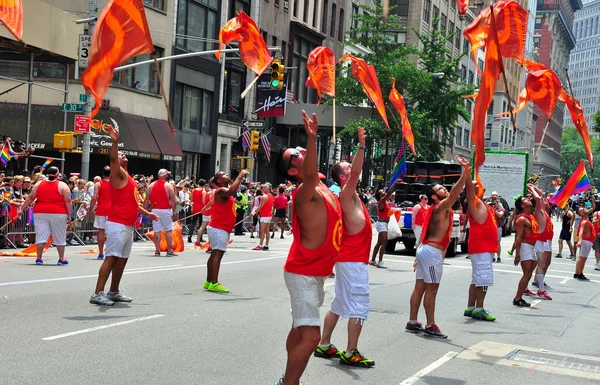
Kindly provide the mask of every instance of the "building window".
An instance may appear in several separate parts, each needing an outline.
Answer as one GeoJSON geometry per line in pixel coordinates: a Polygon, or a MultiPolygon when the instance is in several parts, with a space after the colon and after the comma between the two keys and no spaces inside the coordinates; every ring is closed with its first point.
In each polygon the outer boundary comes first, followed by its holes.
{"type": "Polygon", "coordinates": [[[535,20],[535,24],[534,28],[537,29],[541,29],[542,25],[542,15],[536,15],[535,20]]]}
{"type": "Polygon", "coordinates": [[[462,127],[457,127],[456,130],[455,141],[456,145],[462,145],[462,127]]]}
{"type": "Polygon", "coordinates": [[[165,0],[143,0],[144,5],[164,11],[165,0]]]}
{"type": "Polygon", "coordinates": [[[465,129],[464,131],[463,142],[463,146],[467,148],[469,148],[470,132],[469,130],[465,129]]]}
{"type": "Polygon", "coordinates": [[[426,0],[424,5],[423,16],[423,21],[424,21],[429,24],[430,22],[431,3],[431,0],[426,0]]]}
{"type": "Polygon", "coordinates": [[[434,6],[433,11],[433,18],[432,22],[433,24],[433,28],[436,32],[438,30],[438,26],[439,20],[437,20],[439,17],[439,8],[436,6],[434,6]]]}
{"type": "Polygon", "coordinates": [[[455,29],[455,44],[456,48],[460,53],[460,49],[461,35],[460,30],[457,26],[455,29]]]}
{"type": "Polygon", "coordinates": [[[292,66],[299,69],[291,72],[291,89],[294,93],[297,101],[305,103],[316,103],[316,92],[311,92],[309,93],[305,84],[308,75],[306,67],[308,59],[308,55],[317,45],[296,35],[293,45],[293,57],[292,66]]]}
{"type": "Polygon", "coordinates": [[[304,1],[303,17],[303,21],[308,24],[308,15],[309,9],[308,5],[309,1],[307,0],[304,1]]]}
{"type": "Polygon", "coordinates": [[[315,0],[315,2],[313,8],[313,17],[312,24],[313,28],[317,28],[318,14],[319,4],[319,0],[315,0]]]}
{"type": "Polygon", "coordinates": [[[452,10],[455,10],[456,8],[456,0],[450,0],[450,5],[452,10]]]}
{"type": "MultiPolygon", "coordinates": [[[[454,31],[454,23],[451,21],[449,21],[448,26],[448,34],[452,34],[454,31]]],[[[453,44],[452,38],[449,42],[451,44],[453,44]]]]}
{"type": "Polygon", "coordinates": [[[443,36],[447,35],[446,34],[447,19],[446,15],[442,14],[440,20],[440,31],[441,31],[443,36]]]}
{"type": "Polygon", "coordinates": [[[296,19],[297,18],[298,12],[298,4],[300,0],[294,0],[293,9],[293,15],[296,19]]]}
{"type": "Polygon", "coordinates": [[[465,65],[461,65],[461,80],[464,84],[467,80],[467,67],[465,65]]]}
{"type": "Polygon", "coordinates": [[[339,26],[338,31],[338,41],[343,42],[344,40],[344,22],[345,14],[344,9],[340,8],[339,26]]]}
{"type": "Polygon", "coordinates": [[[280,5],[280,0],[275,0],[274,3],[275,6],[279,7],[280,5]]]}
{"type": "Polygon", "coordinates": [[[533,42],[534,48],[535,48],[539,49],[540,47],[540,36],[536,36],[533,38],[533,42]]]}
{"type": "Polygon", "coordinates": [[[336,27],[337,7],[335,3],[333,3],[332,6],[332,16],[330,28],[330,36],[333,38],[335,38],[336,27]]]}
{"type": "Polygon", "coordinates": [[[474,72],[470,70],[467,72],[469,73],[468,80],[468,84],[473,84],[474,82],[474,72]]]}
{"type": "Polygon", "coordinates": [[[229,15],[228,20],[237,16],[238,12],[242,11],[248,14],[249,12],[249,5],[248,1],[242,0],[230,0],[229,13],[229,15]]]}
{"type": "Polygon", "coordinates": [[[180,0],[178,7],[178,13],[177,32],[179,36],[176,40],[176,47],[195,52],[215,49],[218,48],[217,20],[219,0],[205,0],[201,3],[194,0],[180,0]]]}
{"type": "MultiPolygon", "coordinates": [[[[115,71],[113,77],[113,82],[139,90],[153,93],[160,94],[160,88],[155,64],[154,62],[119,71],[115,71]]],[[[152,58],[152,54],[142,54],[144,55],[139,55],[127,61],[126,64],[136,63],[153,59],[152,58]]],[[[163,56],[163,50],[155,47],[155,52],[157,57],[163,56]]],[[[159,61],[159,66],[163,67],[159,61]]]]}
{"type": "Polygon", "coordinates": [[[463,53],[468,54],[469,54],[470,48],[470,42],[466,39],[464,39],[463,42],[463,53]]]}
{"type": "Polygon", "coordinates": [[[328,0],[324,0],[323,5],[323,16],[321,22],[321,30],[324,34],[325,33],[327,32],[326,27],[327,29],[328,10],[329,7],[328,0]]]}
{"type": "Polygon", "coordinates": [[[243,103],[241,103],[240,95],[244,87],[244,74],[229,68],[224,73],[225,76],[224,81],[226,92],[224,96],[222,110],[224,114],[234,116],[241,118],[243,117],[243,103]]]}
{"type": "Polygon", "coordinates": [[[175,88],[174,109],[174,124],[177,129],[185,129],[197,131],[203,134],[208,134],[210,125],[211,117],[213,94],[212,92],[181,83],[176,82],[175,88]]]}
{"type": "Polygon", "coordinates": [[[357,33],[355,32],[359,27],[359,21],[358,21],[356,16],[359,15],[359,9],[358,5],[354,4],[352,4],[352,17],[351,26],[353,31],[351,37],[352,35],[352,39],[357,37],[357,33]]]}
{"type": "Polygon", "coordinates": [[[484,64],[483,60],[479,59],[478,60],[478,66],[480,70],[481,73],[483,73],[484,69],[484,64]]]}

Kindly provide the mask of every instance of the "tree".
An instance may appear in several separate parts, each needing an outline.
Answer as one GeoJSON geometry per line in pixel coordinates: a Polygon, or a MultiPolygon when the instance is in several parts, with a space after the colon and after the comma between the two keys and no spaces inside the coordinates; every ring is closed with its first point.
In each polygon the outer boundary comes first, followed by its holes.
{"type": "MultiPolygon", "coordinates": [[[[563,130],[562,137],[560,174],[564,184],[568,180],[579,164],[582,159],[586,161],[586,168],[588,175],[588,177],[593,186],[600,187],[600,172],[597,165],[593,172],[592,172],[587,161],[587,157],[582,139],[575,127],[569,126],[563,130]]],[[[591,138],[592,152],[597,154],[600,149],[600,139],[594,138],[591,138]]]]}
{"type": "Polygon", "coordinates": [[[597,132],[595,133],[600,133],[600,110],[599,110],[593,115],[592,120],[592,126],[591,124],[592,131],[597,132]]]}

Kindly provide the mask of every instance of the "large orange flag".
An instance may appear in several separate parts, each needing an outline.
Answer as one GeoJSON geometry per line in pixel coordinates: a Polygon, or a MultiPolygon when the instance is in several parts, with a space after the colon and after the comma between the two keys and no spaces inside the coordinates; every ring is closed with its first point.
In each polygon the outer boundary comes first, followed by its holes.
{"type": "Polygon", "coordinates": [[[259,76],[263,73],[273,60],[266,44],[254,20],[242,11],[235,17],[229,20],[219,33],[219,48],[215,55],[219,60],[223,44],[227,45],[233,41],[237,41],[239,44],[240,55],[244,64],[259,76]]]}
{"type": "Polygon", "coordinates": [[[408,119],[407,113],[403,96],[397,91],[395,87],[396,80],[397,79],[393,78],[392,88],[389,95],[389,99],[394,106],[401,117],[402,125],[402,132],[405,139],[412,151],[415,156],[417,156],[414,143],[414,137],[411,125],[408,119]]]}
{"type": "Polygon", "coordinates": [[[569,110],[571,117],[576,128],[583,140],[590,167],[593,172],[593,157],[590,140],[589,133],[583,110],[578,100],[574,98],[568,94],[563,90],[558,98],[566,104],[569,110]]]}
{"type": "Polygon", "coordinates": [[[307,68],[309,76],[306,80],[305,86],[316,89],[319,98],[318,105],[320,104],[322,98],[321,93],[324,93],[332,97],[335,97],[335,54],[328,48],[323,46],[319,46],[309,53],[307,64],[307,68]]]}
{"type": "Polygon", "coordinates": [[[92,119],[100,108],[103,97],[113,78],[114,69],[137,55],[154,52],[154,48],[147,21],[142,0],[111,0],[103,10],[93,34],[89,64],[82,76],[82,82],[86,90],[93,95],[96,105],[91,114],[92,119]]]}
{"type": "Polygon", "coordinates": [[[23,11],[22,0],[0,0],[0,20],[4,25],[18,40],[22,40],[23,26],[23,11]]]}
{"type": "Polygon", "coordinates": [[[467,0],[458,0],[458,13],[461,15],[465,15],[467,12],[469,4],[469,1],[467,0]]]}
{"type": "Polygon", "coordinates": [[[365,94],[377,110],[389,131],[391,130],[388,121],[385,109],[385,106],[380,87],[375,70],[374,66],[367,64],[365,60],[361,59],[349,54],[345,54],[338,62],[349,60],[351,61],[351,74],[361,85],[365,94]]]}

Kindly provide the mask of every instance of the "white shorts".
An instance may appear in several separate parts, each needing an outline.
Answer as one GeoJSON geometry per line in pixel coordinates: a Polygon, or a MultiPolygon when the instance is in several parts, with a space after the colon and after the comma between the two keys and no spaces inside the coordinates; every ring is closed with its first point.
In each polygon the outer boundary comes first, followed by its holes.
{"type": "Polygon", "coordinates": [[[470,254],[470,259],[472,267],[472,277],[471,284],[473,284],[477,287],[493,286],[493,253],[480,253],[476,254],[470,254]]]}
{"type": "Polygon", "coordinates": [[[344,318],[354,318],[363,320],[367,319],[369,313],[370,305],[368,270],[368,264],[360,262],[336,262],[335,269],[334,297],[330,309],[331,312],[344,318]]]}
{"type": "Polygon", "coordinates": [[[319,309],[323,305],[325,292],[324,291],[324,284],[326,277],[317,277],[294,274],[284,271],[284,279],[290,295],[292,316],[293,320],[293,327],[296,328],[302,326],[313,326],[320,327],[321,323],[320,318],[320,313],[319,309]]]}
{"type": "Polygon", "coordinates": [[[498,241],[501,241],[502,235],[502,233],[503,231],[501,227],[497,229],[498,235],[498,241]]]}
{"type": "Polygon", "coordinates": [[[530,244],[526,243],[522,242],[524,243],[521,243],[520,254],[520,260],[523,261],[535,261],[538,259],[537,258],[534,246],[530,244]]]}
{"type": "Polygon", "coordinates": [[[107,221],[105,230],[106,236],[105,251],[105,255],[122,258],[128,258],[131,254],[133,239],[133,227],[114,222],[107,221]]]}
{"type": "Polygon", "coordinates": [[[419,245],[421,244],[421,238],[422,230],[422,226],[418,225],[415,225],[413,229],[416,240],[416,244],[419,245]]]}
{"type": "Polygon", "coordinates": [[[585,240],[581,240],[580,255],[578,256],[582,257],[587,258],[589,255],[592,249],[593,243],[589,241],[585,240]]]}
{"type": "Polygon", "coordinates": [[[417,267],[416,272],[416,280],[423,280],[427,283],[431,283],[440,284],[443,273],[443,258],[442,251],[429,245],[421,244],[418,248],[416,254],[417,267]]]}
{"type": "Polygon", "coordinates": [[[202,215],[202,222],[210,222],[211,218],[211,216],[202,215]]]}
{"type": "Polygon", "coordinates": [[[220,250],[224,252],[227,250],[227,246],[229,242],[230,237],[230,233],[220,229],[215,228],[208,226],[207,231],[209,241],[211,249],[220,250]]]}
{"type": "Polygon", "coordinates": [[[541,241],[536,241],[535,246],[535,252],[538,253],[548,252],[552,252],[552,240],[548,240],[543,242],[541,241]]]}
{"type": "Polygon", "coordinates": [[[107,216],[95,216],[94,222],[93,226],[98,229],[105,229],[106,227],[107,216]]]}
{"type": "Polygon", "coordinates": [[[172,220],[173,213],[172,209],[153,209],[152,212],[158,215],[159,219],[158,221],[152,221],[153,225],[153,230],[155,233],[159,233],[163,231],[172,231],[173,227],[173,218],[172,220]]]}
{"type": "Polygon", "coordinates": [[[260,219],[260,223],[269,223],[271,222],[272,216],[266,217],[262,217],[261,215],[260,219]]]}
{"type": "Polygon", "coordinates": [[[379,222],[375,222],[375,227],[378,233],[382,232],[386,232],[388,231],[387,226],[388,228],[388,224],[387,222],[383,222],[377,221],[379,222]]]}
{"type": "Polygon", "coordinates": [[[36,239],[37,244],[44,243],[45,245],[51,234],[53,239],[53,244],[57,246],[66,246],[67,218],[67,214],[59,214],[37,213],[34,215],[36,239]]]}

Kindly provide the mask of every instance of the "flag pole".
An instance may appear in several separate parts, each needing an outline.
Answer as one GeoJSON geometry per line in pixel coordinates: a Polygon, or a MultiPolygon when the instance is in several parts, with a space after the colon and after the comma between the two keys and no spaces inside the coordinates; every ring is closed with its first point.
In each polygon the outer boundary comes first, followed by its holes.
{"type": "Polygon", "coordinates": [[[333,144],[336,145],[336,99],[334,96],[333,101],[333,144]]]}
{"type": "Polygon", "coordinates": [[[166,97],[166,95],[163,82],[162,80],[162,76],[155,52],[153,52],[153,60],[155,64],[158,79],[162,96],[165,106],[167,112],[168,120],[171,130],[172,134],[173,133],[175,132],[175,128],[173,122],[170,110],[166,97]]]}

